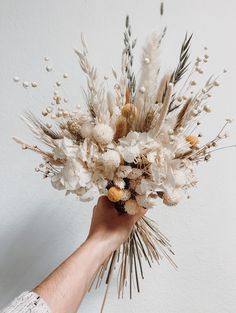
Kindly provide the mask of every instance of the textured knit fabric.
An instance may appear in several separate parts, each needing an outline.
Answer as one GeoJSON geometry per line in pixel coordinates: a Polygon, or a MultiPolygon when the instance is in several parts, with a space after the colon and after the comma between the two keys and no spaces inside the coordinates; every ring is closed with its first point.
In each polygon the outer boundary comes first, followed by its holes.
{"type": "Polygon", "coordinates": [[[30,292],[26,291],[13,300],[9,306],[0,311],[0,313],[52,313],[46,303],[40,296],[33,292],[30,292]]]}

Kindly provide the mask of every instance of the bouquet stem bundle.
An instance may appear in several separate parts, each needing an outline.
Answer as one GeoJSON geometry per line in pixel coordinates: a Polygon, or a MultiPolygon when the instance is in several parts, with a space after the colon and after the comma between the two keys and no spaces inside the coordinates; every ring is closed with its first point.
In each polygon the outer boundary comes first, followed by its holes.
{"type": "Polygon", "coordinates": [[[92,283],[91,287],[94,285],[96,289],[100,286],[103,280],[106,282],[107,287],[101,311],[103,311],[108,291],[112,278],[113,273],[117,267],[118,269],[118,275],[117,279],[118,287],[118,298],[123,298],[125,289],[127,286],[129,289],[129,293],[130,299],[132,299],[133,289],[140,293],[140,279],[144,279],[143,262],[146,262],[150,268],[154,262],[159,263],[162,258],[166,258],[173,267],[177,270],[177,266],[171,257],[174,253],[171,248],[171,245],[168,239],[162,233],[155,222],[151,219],[147,217],[143,217],[136,222],[127,241],[122,244],[118,250],[114,251],[111,255],[102,265],[97,272],[92,283]]]}

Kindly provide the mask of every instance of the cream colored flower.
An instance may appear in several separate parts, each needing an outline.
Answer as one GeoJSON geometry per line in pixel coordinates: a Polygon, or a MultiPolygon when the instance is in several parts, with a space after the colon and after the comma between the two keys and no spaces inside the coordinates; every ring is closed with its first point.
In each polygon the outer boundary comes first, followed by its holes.
{"type": "Polygon", "coordinates": [[[132,179],[133,179],[133,180],[138,178],[139,177],[143,174],[143,171],[142,170],[137,168],[133,168],[131,172],[128,174],[127,178],[132,179]]]}
{"type": "Polygon", "coordinates": [[[117,168],[116,176],[122,178],[126,178],[132,170],[132,167],[130,166],[120,165],[118,169],[117,168]]]}
{"type": "Polygon", "coordinates": [[[113,150],[109,150],[105,152],[101,155],[101,160],[104,165],[104,167],[111,167],[118,168],[120,164],[120,155],[117,151],[113,150]]]}
{"type": "Polygon", "coordinates": [[[158,201],[157,200],[158,197],[157,196],[155,197],[151,195],[147,196],[143,195],[138,195],[135,197],[138,204],[138,205],[149,209],[152,208],[157,205],[158,201]]]}
{"type": "Polygon", "coordinates": [[[82,138],[90,138],[92,135],[92,127],[93,127],[90,123],[86,122],[82,124],[80,130],[80,134],[82,138]]]}
{"type": "Polygon", "coordinates": [[[164,193],[163,198],[163,203],[169,206],[174,206],[178,204],[181,198],[179,194],[176,190],[172,190],[174,191],[168,193],[164,193]]]}
{"type": "Polygon", "coordinates": [[[112,128],[109,125],[105,124],[100,123],[102,124],[97,124],[93,129],[92,134],[94,139],[97,143],[102,145],[106,145],[112,142],[114,134],[114,132],[112,128]]]}
{"type": "Polygon", "coordinates": [[[137,200],[131,199],[129,199],[129,200],[125,202],[124,208],[127,213],[131,215],[134,215],[139,212],[140,208],[140,207],[136,201],[137,200]]]}

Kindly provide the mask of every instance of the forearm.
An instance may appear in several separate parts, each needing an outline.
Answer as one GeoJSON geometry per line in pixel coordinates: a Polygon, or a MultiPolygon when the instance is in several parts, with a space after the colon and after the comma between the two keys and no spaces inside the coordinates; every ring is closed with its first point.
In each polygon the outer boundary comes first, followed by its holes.
{"type": "Polygon", "coordinates": [[[38,286],[33,290],[37,293],[47,302],[53,313],[71,313],[76,312],[82,300],[85,293],[86,293],[97,270],[100,266],[111,253],[111,247],[107,238],[103,238],[89,237],[82,245],[79,249],[78,249],[54,271],[38,286]]]}

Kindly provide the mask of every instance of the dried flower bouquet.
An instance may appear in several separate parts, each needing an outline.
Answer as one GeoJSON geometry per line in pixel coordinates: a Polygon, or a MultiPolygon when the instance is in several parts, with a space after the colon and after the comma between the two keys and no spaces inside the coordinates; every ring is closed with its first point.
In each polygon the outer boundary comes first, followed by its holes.
{"type": "MultiPolygon", "coordinates": [[[[230,122],[229,118],[222,129],[212,141],[200,145],[201,135],[198,131],[202,114],[211,111],[208,101],[214,88],[219,85],[218,78],[212,76],[198,89],[196,79],[203,73],[203,69],[209,58],[206,49],[202,58],[197,58],[190,68],[189,52],[192,36],[185,36],[181,49],[178,64],[174,71],[161,74],[159,62],[159,51],[166,29],[159,36],[155,33],[151,35],[143,49],[141,71],[137,82],[133,67],[133,52],[136,42],[132,37],[130,22],[127,15],[125,26],[121,71],[120,77],[113,68],[115,83],[113,92],[106,90],[103,83],[99,83],[96,68],[89,63],[87,46],[82,35],[82,51],[75,51],[79,58],[80,65],[87,78],[87,89],[85,93],[88,110],[84,111],[79,107],[71,112],[62,107],[67,102],[58,91],[54,91],[52,102],[42,113],[45,122],[37,118],[31,113],[26,113],[23,118],[34,134],[49,149],[42,149],[37,146],[27,144],[15,138],[23,149],[28,149],[40,154],[44,161],[36,170],[50,178],[54,188],[66,191],[66,194],[75,194],[81,201],[88,201],[99,195],[106,195],[120,214],[134,214],[142,208],[150,209],[163,203],[168,206],[177,205],[184,194],[188,197],[188,190],[197,184],[196,167],[202,161],[208,161],[218,142],[227,136],[223,131],[230,122]],[[180,88],[179,83],[188,70],[188,74],[180,88]],[[55,121],[53,127],[48,121],[55,121]]],[[[146,262],[151,266],[152,262],[160,260],[164,255],[173,266],[177,266],[169,256],[173,254],[169,241],[149,218],[145,217],[137,222],[129,238],[103,265],[97,275],[96,286],[99,286],[107,270],[105,281],[109,285],[115,264],[119,263],[118,280],[118,296],[123,296],[125,286],[129,283],[131,297],[133,286],[139,291],[139,277],[143,278],[142,262],[146,262]]],[[[29,88],[29,83],[23,82],[24,88],[29,88]]],[[[47,65],[46,69],[49,73],[53,69],[47,65]]],[[[56,81],[56,87],[60,88],[61,83],[56,81]]],[[[32,83],[32,87],[37,87],[37,83],[32,83]]],[[[19,81],[18,77],[13,80],[19,81]]]]}

